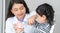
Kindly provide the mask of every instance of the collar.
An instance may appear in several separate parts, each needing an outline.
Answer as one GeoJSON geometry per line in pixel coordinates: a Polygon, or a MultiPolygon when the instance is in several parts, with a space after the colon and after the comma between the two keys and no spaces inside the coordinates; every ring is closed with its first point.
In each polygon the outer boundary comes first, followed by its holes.
{"type": "Polygon", "coordinates": [[[41,24],[37,22],[39,21],[35,21],[35,26],[38,27],[36,26],[42,27],[46,27],[50,26],[49,23],[45,22],[47,23],[43,23],[41,24]]]}
{"type": "Polygon", "coordinates": [[[28,14],[26,14],[23,20],[18,20],[16,16],[14,16],[14,20],[16,21],[20,21],[18,22],[22,21],[23,22],[27,20],[28,14]]]}

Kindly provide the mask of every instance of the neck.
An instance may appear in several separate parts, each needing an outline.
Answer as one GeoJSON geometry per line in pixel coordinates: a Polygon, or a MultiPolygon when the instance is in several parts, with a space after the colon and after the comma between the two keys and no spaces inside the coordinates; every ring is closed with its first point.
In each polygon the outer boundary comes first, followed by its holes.
{"type": "Polygon", "coordinates": [[[41,23],[46,23],[48,21],[46,20],[42,20],[38,19],[38,21],[37,19],[38,23],[43,24],[41,23]]]}
{"type": "Polygon", "coordinates": [[[25,16],[25,14],[23,17],[19,17],[18,20],[23,20],[25,16]]]}

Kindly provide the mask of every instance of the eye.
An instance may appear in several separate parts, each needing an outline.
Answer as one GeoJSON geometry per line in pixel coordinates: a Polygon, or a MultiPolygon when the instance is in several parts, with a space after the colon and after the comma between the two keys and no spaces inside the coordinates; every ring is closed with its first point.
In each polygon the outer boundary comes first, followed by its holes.
{"type": "Polygon", "coordinates": [[[24,8],[25,7],[21,7],[20,10],[23,10],[24,8]]]}
{"type": "Polygon", "coordinates": [[[23,6],[19,8],[21,9],[19,10],[22,10],[26,7],[23,6]]]}
{"type": "Polygon", "coordinates": [[[16,7],[15,9],[11,9],[14,11],[18,11],[18,9],[16,7]]]}

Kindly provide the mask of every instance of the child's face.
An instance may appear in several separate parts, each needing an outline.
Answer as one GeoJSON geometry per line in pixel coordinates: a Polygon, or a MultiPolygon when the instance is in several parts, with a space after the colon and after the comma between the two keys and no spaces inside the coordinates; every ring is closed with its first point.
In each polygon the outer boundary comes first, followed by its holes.
{"type": "Polygon", "coordinates": [[[23,4],[15,3],[14,3],[12,7],[11,12],[19,19],[23,18],[25,16],[26,10],[26,9],[23,4]]]}
{"type": "Polygon", "coordinates": [[[42,23],[46,22],[46,16],[45,15],[41,16],[37,13],[36,14],[36,21],[37,19],[38,23],[42,23]]]}

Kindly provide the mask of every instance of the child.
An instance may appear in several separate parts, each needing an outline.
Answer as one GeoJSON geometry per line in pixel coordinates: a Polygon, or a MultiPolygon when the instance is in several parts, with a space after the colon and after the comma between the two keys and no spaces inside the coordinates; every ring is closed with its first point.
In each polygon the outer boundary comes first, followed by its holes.
{"type": "Polygon", "coordinates": [[[50,33],[51,26],[53,25],[54,12],[54,11],[51,5],[50,5],[46,3],[39,5],[36,10],[36,14],[37,12],[36,16],[35,25],[35,28],[34,33],[50,33]]]}
{"type": "Polygon", "coordinates": [[[36,18],[35,16],[31,17],[32,21],[31,19],[32,23],[30,21],[27,23],[31,24],[29,25],[34,24],[34,33],[50,33],[51,26],[53,25],[54,14],[54,10],[53,10],[52,6],[46,3],[39,5],[36,10],[36,18]],[[34,21],[35,21],[35,22],[34,23],[34,21]]]}

